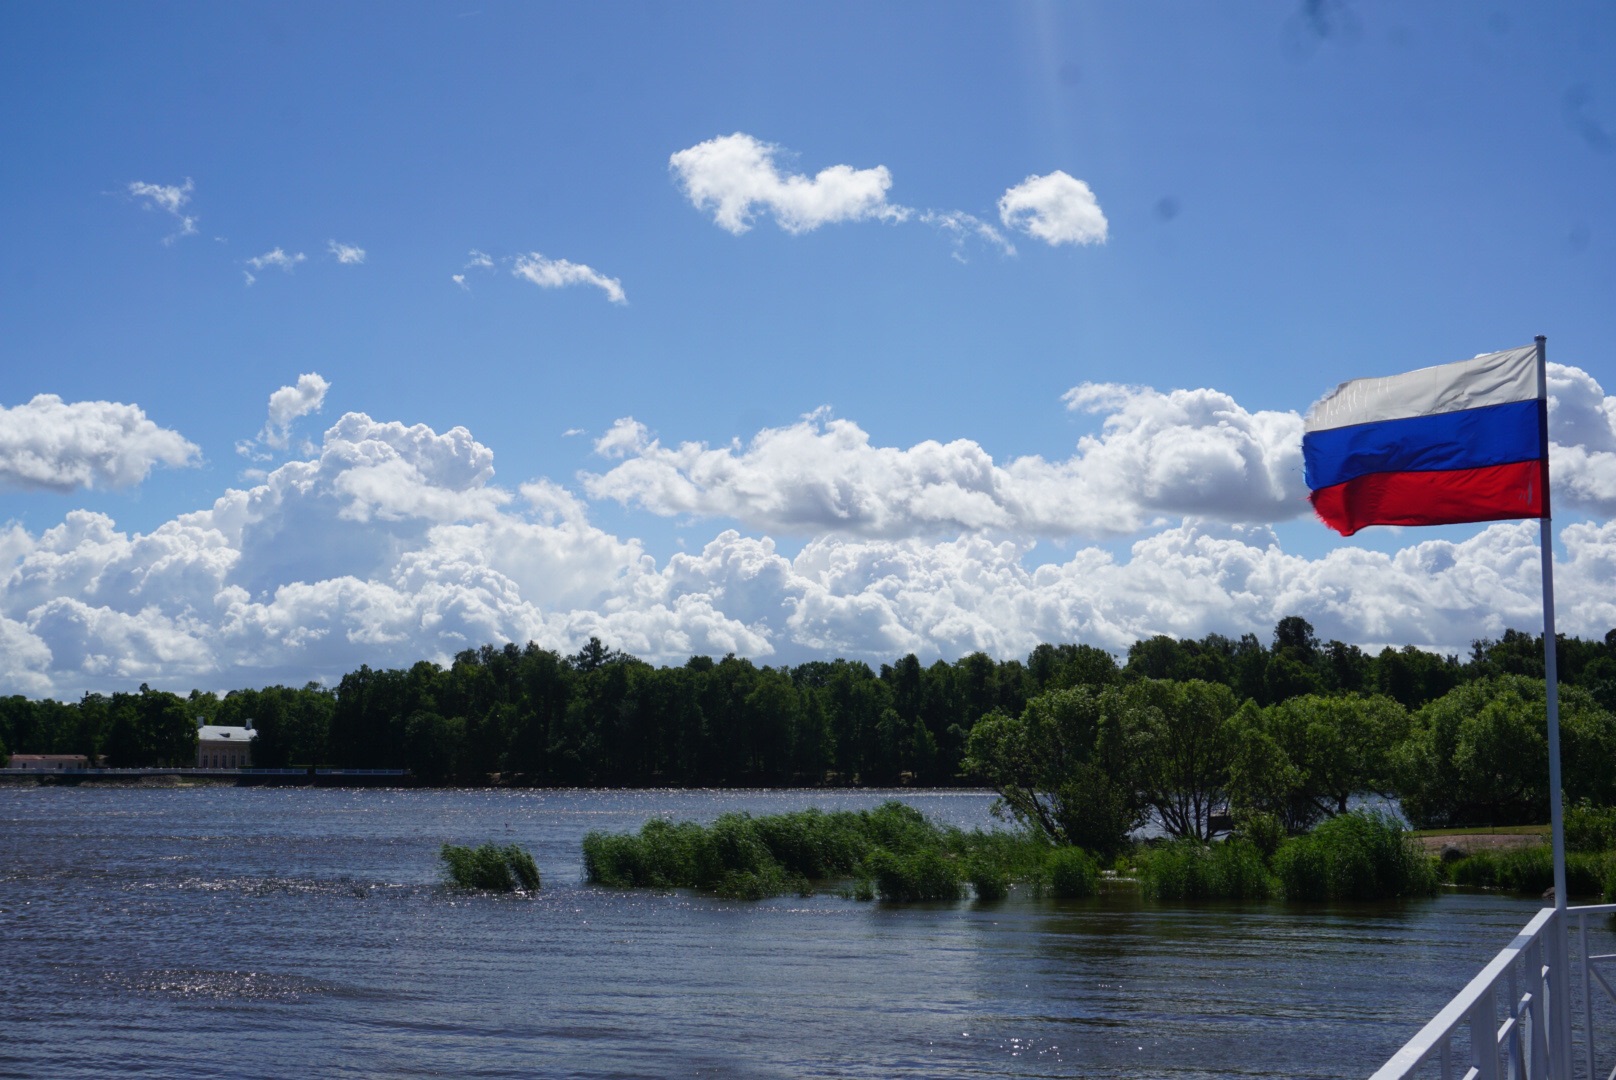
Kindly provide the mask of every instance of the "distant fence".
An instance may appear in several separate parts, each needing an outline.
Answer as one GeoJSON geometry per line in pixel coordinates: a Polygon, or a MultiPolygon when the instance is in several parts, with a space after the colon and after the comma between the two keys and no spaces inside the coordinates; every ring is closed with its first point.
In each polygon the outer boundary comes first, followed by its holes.
{"type": "Polygon", "coordinates": [[[99,779],[129,778],[163,776],[233,778],[345,778],[413,777],[409,769],[349,769],[320,767],[277,768],[132,767],[128,768],[86,768],[44,769],[12,768],[0,769],[0,777],[41,777],[99,779]]]}

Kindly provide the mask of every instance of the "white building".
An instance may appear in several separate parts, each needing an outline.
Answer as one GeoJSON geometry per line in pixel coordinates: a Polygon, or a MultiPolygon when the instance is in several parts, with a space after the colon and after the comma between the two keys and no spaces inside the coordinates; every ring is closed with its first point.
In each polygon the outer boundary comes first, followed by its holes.
{"type": "Polygon", "coordinates": [[[88,758],[84,755],[52,754],[13,754],[10,758],[8,769],[26,771],[74,772],[82,771],[89,766],[88,758]]]}
{"type": "Polygon", "coordinates": [[[257,735],[249,718],[242,727],[214,725],[199,722],[197,754],[197,768],[230,769],[250,767],[252,743],[257,735]]]}

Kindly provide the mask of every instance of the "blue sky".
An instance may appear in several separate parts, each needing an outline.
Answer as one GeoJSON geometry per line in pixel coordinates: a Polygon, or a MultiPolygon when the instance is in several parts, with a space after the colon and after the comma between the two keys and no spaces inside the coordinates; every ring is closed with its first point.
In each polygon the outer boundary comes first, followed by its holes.
{"type": "Polygon", "coordinates": [[[1604,4],[1510,4],[530,5],[462,4],[6,4],[0,14],[0,510],[0,690],[64,694],[142,679],[174,688],[294,681],[511,638],[571,650],[591,632],[660,662],[729,648],[775,663],[822,655],[1018,655],[1040,639],[1082,639],[1117,649],[1144,633],[1267,632],[1279,614],[1304,613],[1329,637],[1453,648],[1531,617],[1529,528],[1373,530],[1342,542],[1305,513],[1294,417],[1332,385],[1548,338],[1557,385],[1557,524],[1582,530],[1563,549],[1567,631],[1600,634],[1616,623],[1616,409],[1605,390],[1616,383],[1616,14],[1604,4]]]}

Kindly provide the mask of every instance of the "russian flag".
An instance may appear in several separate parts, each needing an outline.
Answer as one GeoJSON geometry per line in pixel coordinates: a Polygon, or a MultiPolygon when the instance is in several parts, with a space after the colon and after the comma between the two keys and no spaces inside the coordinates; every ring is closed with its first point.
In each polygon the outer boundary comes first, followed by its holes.
{"type": "Polygon", "coordinates": [[[1389,377],[1353,380],[1342,384],[1316,404],[1305,418],[1303,448],[1306,481],[1316,513],[1328,525],[1346,537],[1369,525],[1433,525],[1549,516],[1546,393],[1537,346],[1528,346],[1389,377]]]}

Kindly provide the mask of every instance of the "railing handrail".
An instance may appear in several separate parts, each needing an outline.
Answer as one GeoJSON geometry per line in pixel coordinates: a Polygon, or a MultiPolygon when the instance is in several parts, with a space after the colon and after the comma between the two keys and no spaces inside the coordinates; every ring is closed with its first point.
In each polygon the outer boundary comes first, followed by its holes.
{"type": "Polygon", "coordinates": [[[1557,926],[1558,910],[1544,907],[1444,1008],[1372,1075],[1371,1080],[1401,1080],[1425,1063],[1440,1060],[1443,1077],[1453,1076],[1452,1066],[1458,1064],[1461,1076],[1488,1078],[1499,1076],[1500,1052],[1508,1058],[1508,1076],[1570,1077],[1574,1017],[1580,1016],[1583,1058],[1589,1080],[1599,1078],[1595,1069],[1594,992],[1596,988],[1616,1002],[1616,987],[1600,970],[1616,961],[1616,954],[1593,955],[1589,917],[1616,915],[1616,903],[1572,906],[1563,909],[1564,923],[1557,926]],[[1454,1061],[1454,1039],[1467,1024],[1471,1065],[1454,1061]],[[1579,933],[1578,961],[1571,962],[1569,942],[1573,928],[1579,933]],[[1581,1006],[1571,985],[1580,971],[1581,1006]],[[1500,1004],[1497,994],[1505,990],[1508,998],[1500,1004]]]}
{"type": "Polygon", "coordinates": [[[1506,977],[1510,968],[1538,939],[1555,918],[1556,908],[1543,908],[1453,999],[1377,1071],[1369,1080],[1400,1080],[1442,1047],[1458,1028],[1469,1021],[1479,1005],[1492,994],[1498,983],[1506,977]]]}

